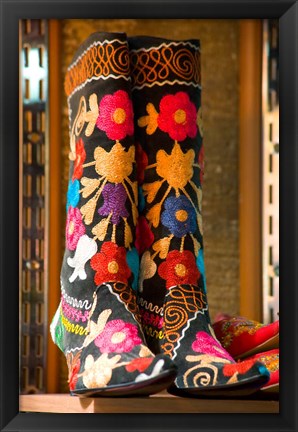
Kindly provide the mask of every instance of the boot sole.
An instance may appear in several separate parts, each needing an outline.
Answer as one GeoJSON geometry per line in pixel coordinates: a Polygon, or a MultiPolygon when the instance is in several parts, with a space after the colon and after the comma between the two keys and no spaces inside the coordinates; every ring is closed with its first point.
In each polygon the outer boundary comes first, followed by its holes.
{"type": "Polygon", "coordinates": [[[175,386],[170,386],[167,391],[171,394],[176,396],[185,397],[190,397],[215,398],[232,398],[245,396],[249,396],[257,391],[268,382],[268,377],[263,376],[259,377],[250,379],[237,383],[219,386],[210,386],[209,388],[199,387],[191,387],[182,389],[175,386]]]}
{"type": "Polygon", "coordinates": [[[113,385],[103,388],[87,389],[75,390],[70,392],[70,396],[77,396],[82,398],[91,397],[124,397],[145,396],[149,396],[153,394],[157,393],[168,388],[177,376],[177,370],[170,370],[160,374],[156,377],[146,380],[138,382],[134,382],[117,385],[113,385]]]}

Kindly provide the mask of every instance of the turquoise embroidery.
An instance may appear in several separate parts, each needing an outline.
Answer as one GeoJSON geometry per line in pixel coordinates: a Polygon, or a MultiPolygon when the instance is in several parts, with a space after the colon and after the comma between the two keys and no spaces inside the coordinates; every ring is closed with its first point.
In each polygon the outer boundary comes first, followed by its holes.
{"type": "Polygon", "coordinates": [[[136,291],[138,287],[139,267],[139,256],[136,248],[132,248],[131,250],[127,251],[126,257],[126,261],[129,267],[133,274],[133,277],[132,288],[136,291]]]}

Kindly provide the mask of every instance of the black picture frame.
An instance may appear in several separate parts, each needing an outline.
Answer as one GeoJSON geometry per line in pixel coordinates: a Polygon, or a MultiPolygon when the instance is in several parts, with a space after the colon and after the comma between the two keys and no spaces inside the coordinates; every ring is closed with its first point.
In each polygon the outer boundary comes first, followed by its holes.
{"type": "Polygon", "coordinates": [[[56,1],[0,0],[1,9],[0,36],[1,49],[0,98],[0,197],[1,201],[0,244],[0,307],[1,315],[0,336],[0,429],[4,431],[100,430],[105,431],[187,431],[191,430],[210,431],[297,431],[297,368],[298,331],[297,310],[297,240],[298,202],[297,198],[298,102],[298,3],[292,0],[252,0],[224,1],[220,0],[174,1],[124,1],[118,0],[56,1]],[[275,414],[118,414],[36,414],[19,412],[19,370],[18,265],[19,238],[18,165],[19,159],[18,128],[18,19],[103,18],[253,18],[278,18],[280,27],[280,247],[280,329],[281,333],[280,344],[281,353],[280,362],[281,383],[280,390],[280,414],[275,414]]]}

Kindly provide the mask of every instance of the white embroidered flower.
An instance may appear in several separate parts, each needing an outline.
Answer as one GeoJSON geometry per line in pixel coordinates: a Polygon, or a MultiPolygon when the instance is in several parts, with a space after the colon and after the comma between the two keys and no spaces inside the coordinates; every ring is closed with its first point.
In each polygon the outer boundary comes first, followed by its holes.
{"type": "Polygon", "coordinates": [[[97,251],[97,245],[95,241],[87,236],[88,235],[84,235],[80,237],[78,242],[74,257],[73,258],[69,257],[67,260],[68,265],[74,269],[73,273],[69,278],[69,282],[73,282],[78,276],[82,280],[87,278],[85,270],[85,266],[86,262],[90,260],[94,256],[97,251]]]}
{"type": "Polygon", "coordinates": [[[148,374],[142,373],[136,377],[135,382],[138,382],[146,380],[154,377],[160,374],[161,371],[164,365],[164,360],[160,359],[161,360],[158,360],[151,373],[152,374],[148,374]]]}
{"type": "Polygon", "coordinates": [[[85,363],[85,369],[82,375],[84,385],[88,388],[100,388],[104,387],[108,384],[111,379],[112,375],[112,370],[128,363],[118,363],[121,358],[121,355],[116,355],[111,358],[108,358],[108,354],[104,353],[95,361],[93,356],[91,354],[87,356],[85,363]]]}

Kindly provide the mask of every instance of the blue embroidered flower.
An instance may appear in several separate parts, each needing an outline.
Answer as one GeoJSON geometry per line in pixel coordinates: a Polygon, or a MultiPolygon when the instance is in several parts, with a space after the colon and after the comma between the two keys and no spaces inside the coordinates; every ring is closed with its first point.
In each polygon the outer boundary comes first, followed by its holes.
{"type": "Polygon", "coordinates": [[[180,238],[184,236],[188,233],[193,233],[197,230],[196,213],[190,201],[184,196],[177,197],[170,197],[166,199],[165,204],[165,209],[161,216],[161,220],[162,224],[168,228],[175,236],[180,238]]]}
{"type": "Polygon", "coordinates": [[[71,206],[74,208],[76,207],[79,201],[80,195],[79,197],[80,183],[77,179],[73,181],[70,180],[68,185],[67,198],[67,209],[68,211],[68,207],[71,206]]]}
{"type": "Polygon", "coordinates": [[[206,278],[205,271],[204,256],[203,251],[204,250],[200,249],[196,261],[197,266],[203,278],[204,286],[204,290],[206,293],[206,278]]]}
{"type": "Polygon", "coordinates": [[[132,288],[136,291],[138,287],[139,267],[139,256],[136,248],[133,247],[132,249],[127,251],[126,256],[126,261],[129,267],[132,272],[134,277],[133,276],[132,288]]]}
{"type": "Polygon", "coordinates": [[[143,193],[142,188],[140,185],[138,188],[138,209],[140,214],[144,209],[145,207],[145,198],[143,193]]]}

